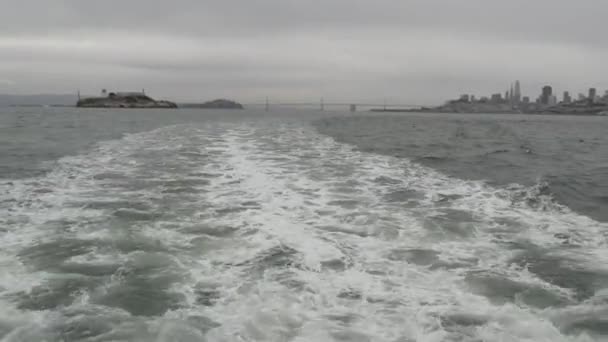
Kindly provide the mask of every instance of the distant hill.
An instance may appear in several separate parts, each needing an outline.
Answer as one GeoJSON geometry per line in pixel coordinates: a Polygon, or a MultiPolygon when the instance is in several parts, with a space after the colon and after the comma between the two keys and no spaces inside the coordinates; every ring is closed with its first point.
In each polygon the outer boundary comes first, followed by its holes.
{"type": "Polygon", "coordinates": [[[36,94],[28,95],[6,94],[0,94],[0,106],[6,107],[7,106],[36,106],[51,105],[70,106],[74,106],[78,99],[76,95],[72,94],[36,94]]]}
{"type": "Polygon", "coordinates": [[[214,109],[244,109],[243,105],[237,102],[231,100],[221,99],[215,99],[217,100],[210,101],[203,103],[186,103],[180,104],[180,108],[193,108],[214,109]]]}

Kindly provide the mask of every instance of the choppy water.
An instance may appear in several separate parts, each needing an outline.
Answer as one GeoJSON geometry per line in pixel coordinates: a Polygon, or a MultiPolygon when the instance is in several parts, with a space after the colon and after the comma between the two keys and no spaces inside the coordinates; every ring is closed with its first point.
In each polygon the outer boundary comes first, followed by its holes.
{"type": "Polygon", "coordinates": [[[6,112],[0,115],[0,166],[0,335],[4,341],[546,341],[603,341],[608,333],[608,224],[605,219],[605,174],[588,171],[606,167],[605,120],[540,117],[522,129],[513,117],[456,116],[350,117],[345,114],[331,120],[303,113],[282,114],[197,112],[118,111],[6,112]],[[531,170],[550,170],[548,147],[569,141],[594,145],[586,150],[565,150],[554,160],[556,178],[573,170],[587,170],[582,183],[595,182],[592,193],[584,194],[584,187],[575,185],[579,203],[594,204],[573,208],[553,194],[531,170]],[[476,144],[501,144],[518,147],[504,154],[510,168],[477,158],[476,144]],[[487,126],[518,133],[519,141],[509,134],[489,134],[484,142],[477,132],[486,132],[487,126]],[[409,148],[413,134],[403,127],[427,127],[414,138],[420,149],[409,148]],[[448,145],[438,132],[460,137],[448,145]],[[472,148],[454,155],[456,142],[472,148]],[[523,138],[528,140],[523,156],[517,155],[523,138]],[[533,154],[542,155],[546,162],[532,161],[533,154]],[[531,127],[551,127],[541,132],[531,127]],[[577,133],[587,134],[583,142],[577,133]]]}

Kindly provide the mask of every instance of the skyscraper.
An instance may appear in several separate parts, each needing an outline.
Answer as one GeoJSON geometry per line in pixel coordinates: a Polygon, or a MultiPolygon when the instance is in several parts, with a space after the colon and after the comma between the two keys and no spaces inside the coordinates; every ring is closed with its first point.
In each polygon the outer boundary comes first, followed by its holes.
{"type": "Polygon", "coordinates": [[[594,102],[597,94],[597,92],[596,88],[590,88],[589,91],[588,99],[590,102],[594,102]]]}
{"type": "Polygon", "coordinates": [[[542,88],[541,103],[541,104],[545,105],[549,105],[550,98],[552,95],[552,87],[550,86],[546,86],[542,88]]]}
{"type": "Polygon", "coordinates": [[[513,102],[517,104],[521,102],[522,98],[520,82],[518,79],[515,83],[515,85],[513,97],[513,102]]]}
{"type": "Polygon", "coordinates": [[[571,97],[568,91],[565,91],[563,94],[563,103],[567,103],[566,104],[573,102],[572,101],[571,97]]]}

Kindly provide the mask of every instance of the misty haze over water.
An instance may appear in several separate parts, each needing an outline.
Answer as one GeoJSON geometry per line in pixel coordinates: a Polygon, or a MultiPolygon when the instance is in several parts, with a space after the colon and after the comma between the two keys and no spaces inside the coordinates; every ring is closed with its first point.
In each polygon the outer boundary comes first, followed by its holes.
{"type": "Polygon", "coordinates": [[[137,1],[68,1],[6,0],[0,15],[0,93],[36,94],[49,93],[75,94],[78,88],[83,94],[96,95],[103,88],[127,91],[146,89],[151,95],[181,102],[227,97],[238,99],[243,103],[260,103],[267,96],[278,102],[326,99],[341,102],[387,102],[434,105],[463,94],[485,94],[503,92],[510,82],[520,79],[524,95],[536,96],[545,84],[553,85],[556,95],[567,89],[575,96],[591,87],[608,90],[607,42],[602,37],[608,4],[591,0],[576,1],[526,0],[500,1],[470,0],[463,3],[443,0],[376,1],[340,0],[309,2],[268,0],[252,2],[181,0],[170,3],[162,0],[137,1]]]}

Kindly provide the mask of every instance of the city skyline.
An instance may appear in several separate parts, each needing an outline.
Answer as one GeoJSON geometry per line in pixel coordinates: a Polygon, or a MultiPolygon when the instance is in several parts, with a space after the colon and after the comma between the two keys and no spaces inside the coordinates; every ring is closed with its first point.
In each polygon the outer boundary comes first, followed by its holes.
{"type": "Polygon", "coordinates": [[[608,88],[602,93],[598,92],[597,88],[593,87],[588,88],[586,94],[579,91],[577,99],[573,99],[570,90],[563,90],[560,98],[558,92],[549,84],[545,85],[541,88],[539,96],[529,95],[525,95],[521,90],[521,83],[517,79],[505,92],[503,98],[502,93],[491,93],[488,97],[487,95],[467,94],[460,95],[460,100],[467,102],[481,102],[508,103],[513,105],[534,103],[549,106],[564,103],[566,104],[579,101],[588,101],[592,102],[599,101],[608,102],[608,88]]]}

